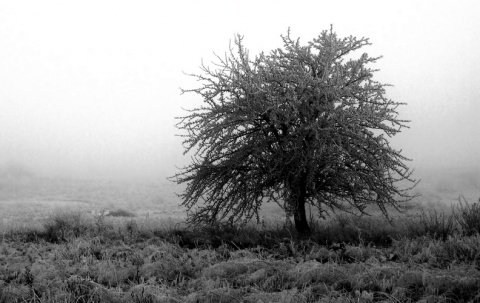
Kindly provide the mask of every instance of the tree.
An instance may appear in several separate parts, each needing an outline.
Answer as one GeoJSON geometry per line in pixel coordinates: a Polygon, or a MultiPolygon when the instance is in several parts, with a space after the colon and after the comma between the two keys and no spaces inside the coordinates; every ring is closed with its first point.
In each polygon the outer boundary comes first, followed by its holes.
{"type": "Polygon", "coordinates": [[[177,128],[186,131],[184,143],[185,153],[195,150],[192,162],[173,177],[179,184],[186,183],[186,189],[180,196],[190,213],[188,219],[193,224],[222,222],[245,223],[255,217],[259,220],[258,212],[263,202],[273,201],[279,204],[289,216],[293,215],[296,229],[301,234],[310,234],[305,209],[307,203],[318,207],[321,213],[326,209],[364,212],[367,205],[376,205],[388,217],[386,206],[390,205],[399,211],[403,203],[415,197],[408,192],[417,182],[411,178],[412,171],[404,164],[407,159],[389,145],[387,138],[399,133],[408,121],[398,119],[396,108],[404,103],[395,102],[385,97],[385,85],[372,79],[375,70],[366,66],[379,60],[364,53],[357,59],[352,59],[352,52],[370,44],[368,39],[351,37],[341,39],[331,30],[325,31],[306,45],[301,45],[299,39],[293,40],[289,33],[282,37],[284,48],[276,49],[267,54],[261,53],[252,61],[240,35],[236,35],[235,44],[224,57],[217,56],[218,61],[214,70],[202,64],[202,74],[193,75],[201,84],[199,88],[181,91],[196,93],[202,97],[204,105],[189,111],[186,116],[178,118],[177,128]],[[410,181],[411,186],[400,188],[401,181],[410,181]]]}

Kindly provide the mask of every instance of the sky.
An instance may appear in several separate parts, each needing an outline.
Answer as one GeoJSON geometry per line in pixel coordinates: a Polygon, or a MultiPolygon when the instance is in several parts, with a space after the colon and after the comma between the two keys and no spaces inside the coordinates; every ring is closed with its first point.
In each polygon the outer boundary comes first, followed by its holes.
{"type": "Polygon", "coordinates": [[[387,97],[408,104],[399,109],[401,119],[411,120],[410,127],[392,139],[392,145],[413,161],[408,163],[420,177],[430,168],[480,169],[480,59],[478,51],[480,47],[480,2],[476,1],[248,1],[89,1],[42,1],[6,0],[0,2],[0,163],[18,163],[44,175],[63,175],[82,178],[106,178],[164,180],[190,161],[190,156],[184,156],[175,118],[184,114],[183,108],[192,108],[202,103],[195,94],[180,94],[180,88],[192,88],[198,85],[187,73],[199,73],[202,60],[208,65],[214,60],[214,53],[224,55],[236,34],[241,34],[251,56],[282,46],[281,36],[290,28],[292,36],[306,43],[332,26],[340,37],[352,36],[369,38],[372,45],[360,50],[372,56],[384,56],[373,67],[378,68],[375,79],[395,86],[387,88],[387,97]]]}

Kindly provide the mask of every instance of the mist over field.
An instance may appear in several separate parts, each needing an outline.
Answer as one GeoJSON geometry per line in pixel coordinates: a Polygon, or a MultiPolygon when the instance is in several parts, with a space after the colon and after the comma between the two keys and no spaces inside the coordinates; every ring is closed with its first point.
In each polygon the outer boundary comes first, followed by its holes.
{"type": "Polygon", "coordinates": [[[373,56],[384,56],[374,67],[380,70],[375,76],[377,80],[395,85],[387,90],[387,97],[408,104],[399,108],[400,119],[411,120],[410,127],[391,140],[392,145],[414,161],[406,163],[415,169],[414,177],[422,180],[417,190],[437,197],[446,196],[450,199],[462,192],[477,200],[480,195],[480,60],[476,51],[480,48],[480,22],[476,15],[480,8],[476,1],[453,2],[449,1],[405,1],[390,3],[375,1],[343,1],[332,3],[310,1],[294,6],[286,2],[265,1],[261,3],[248,1],[238,4],[213,1],[171,3],[155,1],[130,2],[124,1],[83,1],[79,2],[49,1],[38,3],[24,1],[0,2],[0,174],[2,178],[28,178],[35,177],[128,181],[168,185],[162,188],[169,197],[180,188],[166,180],[190,161],[190,154],[184,156],[175,118],[185,113],[182,109],[198,106],[202,100],[192,94],[180,95],[180,88],[192,88],[199,84],[183,73],[198,73],[202,60],[208,67],[215,59],[214,52],[222,56],[237,33],[244,35],[244,42],[251,56],[282,46],[280,37],[290,26],[292,35],[305,44],[332,25],[339,36],[369,37],[372,45],[353,55],[358,57],[364,51],[373,56]]]}

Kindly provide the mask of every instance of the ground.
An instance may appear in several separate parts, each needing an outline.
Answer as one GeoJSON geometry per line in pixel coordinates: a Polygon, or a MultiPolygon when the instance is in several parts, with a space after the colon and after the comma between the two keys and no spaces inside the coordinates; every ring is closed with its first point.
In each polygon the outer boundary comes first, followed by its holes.
{"type": "Polygon", "coordinates": [[[280,209],[269,204],[262,212],[262,222],[243,228],[218,226],[207,229],[190,229],[184,226],[185,211],[167,184],[72,180],[51,180],[36,178],[2,180],[0,191],[0,205],[2,240],[0,246],[0,302],[292,302],[480,302],[480,237],[477,232],[466,234],[460,222],[462,216],[452,217],[449,201],[455,193],[434,193],[423,198],[427,206],[413,210],[410,214],[395,217],[394,226],[379,217],[354,217],[343,215],[332,216],[328,221],[313,221],[314,235],[309,239],[298,239],[291,227],[286,226],[280,209]],[[430,211],[437,194],[444,198],[435,205],[437,212],[430,211]]]}

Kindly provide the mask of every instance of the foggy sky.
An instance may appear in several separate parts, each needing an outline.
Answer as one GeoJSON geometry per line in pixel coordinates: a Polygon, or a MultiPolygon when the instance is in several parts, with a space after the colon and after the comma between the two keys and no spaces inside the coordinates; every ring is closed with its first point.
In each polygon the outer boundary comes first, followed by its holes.
{"type": "Polygon", "coordinates": [[[480,102],[480,59],[478,55],[480,35],[479,4],[474,1],[305,1],[295,4],[289,1],[3,1],[0,5],[0,164],[11,162],[21,163],[43,174],[88,177],[164,179],[191,159],[182,155],[183,150],[174,118],[183,114],[182,108],[191,108],[201,102],[196,95],[180,95],[180,88],[193,88],[197,83],[182,73],[198,73],[202,58],[207,65],[214,59],[214,52],[223,55],[236,33],[244,35],[244,42],[251,56],[282,46],[280,37],[290,26],[292,36],[306,43],[332,25],[339,36],[369,37],[373,45],[361,50],[356,56],[366,51],[371,56],[384,56],[374,67],[380,69],[375,79],[395,85],[387,90],[388,98],[409,104],[400,108],[400,118],[412,121],[410,127],[392,140],[392,145],[414,161],[409,164],[421,174],[423,169],[433,167],[480,168],[480,102]]]}

